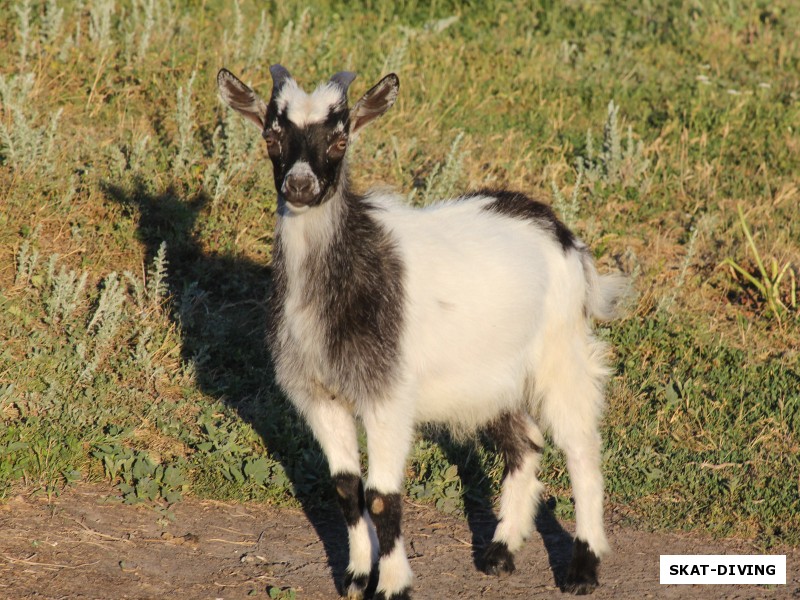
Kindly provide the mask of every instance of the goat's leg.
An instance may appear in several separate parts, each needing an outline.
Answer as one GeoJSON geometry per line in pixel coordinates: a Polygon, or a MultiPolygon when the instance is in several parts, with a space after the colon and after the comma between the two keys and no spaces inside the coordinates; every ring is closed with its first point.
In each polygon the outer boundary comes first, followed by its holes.
{"type": "Polygon", "coordinates": [[[349,546],[349,561],[342,590],[350,600],[359,600],[363,598],[376,557],[377,547],[368,514],[365,509],[365,496],[360,471],[360,465],[355,420],[348,406],[334,399],[326,398],[313,403],[305,409],[304,415],[327,458],[340,505],[347,525],[349,546]]]}
{"type": "Polygon", "coordinates": [[[571,563],[568,568],[564,585],[565,590],[580,595],[592,593],[598,584],[598,569],[601,557],[609,551],[603,523],[603,481],[601,471],[601,438],[599,432],[599,420],[604,402],[602,390],[606,375],[606,370],[600,357],[602,347],[589,336],[573,347],[573,352],[565,353],[564,364],[570,364],[570,374],[548,379],[544,377],[537,380],[544,392],[542,412],[551,430],[554,443],[565,452],[575,505],[576,532],[571,563]]]}
{"type": "Polygon", "coordinates": [[[393,401],[385,401],[368,409],[363,416],[364,425],[366,429],[369,461],[369,474],[367,479],[366,500],[367,509],[375,527],[378,540],[379,562],[379,578],[375,596],[376,600],[403,600],[411,598],[411,587],[413,576],[407,557],[401,530],[402,494],[406,460],[413,437],[413,421],[408,405],[393,401]]]}
{"type": "Polygon", "coordinates": [[[503,414],[489,425],[488,432],[504,456],[505,466],[499,509],[499,521],[490,544],[483,557],[483,569],[491,575],[514,571],[513,553],[517,551],[533,529],[535,515],[543,487],[537,477],[544,441],[542,434],[529,415],[524,412],[503,414]]]}
{"type": "Polygon", "coordinates": [[[600,466],[601,452],[600,435],[596,432],[587,432],[582,438],[577,434],[562,446],[566,454],[568,472],[570,476],[575,504],[576,532],[572,559],[568,569],[565,584],[566,590],[580,595],[590,593],[598,586],[597,573],[601,556],[608,551],[608,544],[604,533],[603,516],[603,484],[600,466]]]}

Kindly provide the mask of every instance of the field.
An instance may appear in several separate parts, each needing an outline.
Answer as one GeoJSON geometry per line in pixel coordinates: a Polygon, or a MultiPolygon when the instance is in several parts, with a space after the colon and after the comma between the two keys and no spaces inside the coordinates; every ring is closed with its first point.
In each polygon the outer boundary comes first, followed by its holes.
{"type": "MultiPolygon", "coordinates": [[[[399,74],[402,94],[393,109],[361,136],[350,157],[357,188],[387,183],[418,204],[484,186],[520,189],[550,204],[591,246],[602,269],[629,273],[637,293],[625,318],[600,328],[615,350],[603,436],[608,501],[630,526],[751,540],[759,548],[800,544],[800,47],[800,6],[790,0],[628,3],[491,1],[260,3],[187,0],[13,0],[0,8],[0,499],[23,491],[52,498],[85,483],[112,484],[118,502],[147,505],[167,519],[185,498],[234,501],[254,500],[311,511],[330,502],[331,489],[323,456],[273,382],[263,336],[276,197],[261,137],[218,101],[214,75],[224,65],[266,95],[271,87],[268,66],[279,61],[308,89],[343,68],[359,73],[350,91],[355,99],[388,71],[399,74]]],[[[496,493],[503,466],[485,439],[458,443],[437,431],[423,431],[409,460],[407,493],[412,500],[460,517],[482,507],[496,493]]],[[[548,450],[541,473],[555,517],[571,519],[572,507],[563,456],[548,450]]]]}

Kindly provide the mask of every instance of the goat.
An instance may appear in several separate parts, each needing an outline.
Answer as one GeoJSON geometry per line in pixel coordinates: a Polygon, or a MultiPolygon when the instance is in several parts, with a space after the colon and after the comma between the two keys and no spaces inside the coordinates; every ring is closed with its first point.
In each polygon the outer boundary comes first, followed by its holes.
{"type": "Polygon", "coordinates": [[[412,576],[401,533],[401,495],[406,462],[417,423],[444,424],[461,435],[483,429],[494,438],[505,459],[498,524],[483,558],[483,569],[496,574],[514,571],[513,554],[531,532],[542,488],[537,476],[546,431],[565,453],[575,499],[576,539],[564,589],[581,595],[595,590],[600,557],[610,549],[604,533],[599,421],[604,403],[605,345],[592,336],[591,319],[612,319],[625,287],[621,277],[597,274],[589,249],[544,205],[510,191],[479,191],[420,209],[413,209],[385,190],[361,195],[351,190],[345,154],[351,142],[367,124],[386,112],[396,100],[400,82],[395,74],[386,75],[349,110],[346,93],[356,74],[340,71],[308,95],[282,65],[271,66],[272,93],[268,103],[225,68],[216,77],[222,99],[262,131],[272,164],[278,199],[268,337],[278,383],[309,426],[325,454],[348,529],[349,559],[343,589],[349,598],[363,598],[374,563],[378,563],[376,598],[397,600],[411,597],[412,576]],[[368,476],[362,483],[355,419],[361,419],[367,435],[368,476]]]}

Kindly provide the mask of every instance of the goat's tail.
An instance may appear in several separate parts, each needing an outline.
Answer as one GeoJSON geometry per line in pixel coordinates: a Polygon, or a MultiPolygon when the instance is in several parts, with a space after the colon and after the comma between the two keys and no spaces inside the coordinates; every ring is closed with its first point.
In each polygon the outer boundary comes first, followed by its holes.
{"type": "Polygon", "coordinates": [[[624,313],[632,294],[632,289],[630,279],[621,273],[599,275],[590,252],[586,249],[580,254],[586,283],[586,300],[585,304],[587,316],[603,321],[609,321],[620,317],[624,313]]]}

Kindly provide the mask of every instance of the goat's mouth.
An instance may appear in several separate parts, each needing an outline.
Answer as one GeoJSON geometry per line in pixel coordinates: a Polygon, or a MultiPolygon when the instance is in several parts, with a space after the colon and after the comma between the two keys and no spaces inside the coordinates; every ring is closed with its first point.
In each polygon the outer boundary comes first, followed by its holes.
{"type": "Polygon", "coordinates": [[[305,213],[314,208],[322,204],[324,194],[320,193],[309,197],[299,197],[279,191],[278,193],[279,205],[282,209],[279,208],[281,214],[285,216],[290,215],[299,215],[305,213]]]}
{"type": "Polygon", "coordinates": [[[320,204],[324,195],[322,191],[318,193],[300,194],[294,194],[281,191],[280,195],[289,209],[295,212],[303,212],[320,204]]]}

